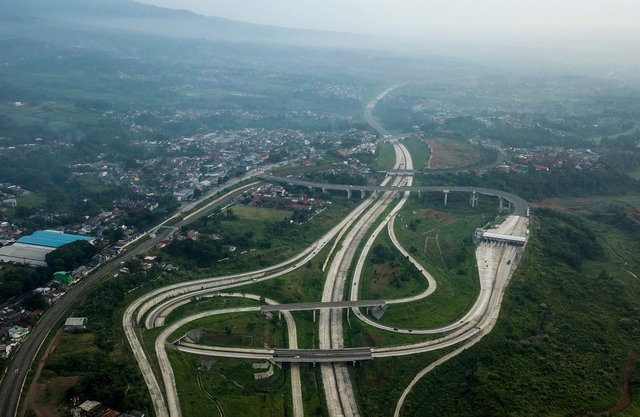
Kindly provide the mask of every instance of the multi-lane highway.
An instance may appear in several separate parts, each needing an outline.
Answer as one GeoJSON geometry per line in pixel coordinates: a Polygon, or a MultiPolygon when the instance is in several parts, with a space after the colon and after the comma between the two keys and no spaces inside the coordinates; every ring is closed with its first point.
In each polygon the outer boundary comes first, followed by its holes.
{"type": "MultiPolygon", "coordinates": [[[[383,211],[403,192],[403,198],[374,231],[356,262],[356,271],[350,293],[351,302],[357,303],[358,286],[364,259],[374,239],[386,225],[393,243],[423,274],[430,285],[424,293],[400,301],[407,302],[426,297],[436,289],[436,283],[432,276],[400,246],[393,231],[393,220],[411,192],[461,192],[485,194],[505,199],[514,204],[516,216],[526,214],[528,207],[527,203],[517,196],[497,190],[468,187],[411,187],[412,175],[395,177],[391,185],[386,184],[393,179],[389,177],[379,186],[356,186],[316,183],[272,176],[264,173],[261,178],[270,181],[305,187],[346,191],[350,195],[353,191],[374,192],[355,211],[326,235],[293,259],[273,267],[234,276],[218,277],[176,285],[154,291],[133,303],[125,313],[124,324],[126,333],[152,394],[157,415],[175,417],[181,415],[173,374],[164,350],[166,337],[185,323],[200,317],[225,313],[221,311],[204,312],[171,324],[156,342],[156,353],[160,361],[165,388],[166,402],[135,334],[134,326],[146,316],[145,324],[149,328],[164,325],[164,318],[176,307],[196,297],[212,296],[221,290],[273,278],[294,270],[312,258],[334,237],[338,236],[325,266],[329,266],[321,304],[285,307],[263,307],[263,309],[281,310],[286,315],[289,309],[307,308],[320,310],[319,329],[320,349],[298,350],[296,344],[290,344],[289,349],[269,350],[235,349],[204,346],[184,341],[174,344],[175,349],[194,354],[261,359],[292,363],[292,379],[299,380],[298,362],[320,362],[330,415],[335,416],[358,416],[359,412],[345,362],[370,359],[377,357],[398,356],[429,351],[455,345],[484,334],[494,324],[504,288],[517,263],[502,262],[507,258],[516,260],[518,248],[505,246],[497,252],[485,242],[478,248],[479,270],[481,278],[481,293],[473,307],[463,319],[437,329],[397,329],[382,325],[367,318],[355,307],[356,315],[368,323],[384,330],[409,333],[448,333],[438,339],[391,348],[344,349],[342,323],[342,300],[350,266],[359,246],[383,211]]],[[[411,156],[404,146],[382,130],[381,134],[393,144],[396,154],[395,169],[412,170],[411,156]]],[[[519,217],[513,216],[509,224],[515,227],[521,224],[519,217]]],[[[299,383],[293,383],[294,402],[300,389],[299,383]]],[[[288,327],[296,329],[292,319],[288,327]]],[[[384,300],[390,304],[400,300],[384,300]]],[[[246,310],[256,312],[256,306],[246,310]]]]}
{"type": "MultiPolygon", "coordinates": [[[[528,211],[528,204],[518,196],[500,191],[481,188],[440,186],[436,187],[412,187],[412,175],[386,178],[380,186],[353,186],[310,182],[252,172],[265,180],[305,187],[346,191],[350,195],[353,191],[374,192],[338,225],[308,248],[286,262],[256,271],[177,284],[150,292],[130,305],[124,314],[123,323],[126,335],[147,384],[158,417],[177,417],[182,415],[172,370],[165,351],[168,336],[185,323],[201,317],[245,310],[235,309],[204,312],[170,324],[156,341],[156,353],[162,373],[163,391],[136,334],[136,326],[143,321],[147,328],[162,326],[169,312],[193,298],[220,295],[219,291],[274,278],[295,270],[317,255],[332,239],[336,239],[326,264],[329,268],[321,303],[298,306],[275,306],[275,301],[269,300],[267,309],[280,310],[285,317],[289,334],[289,349],[257,350],[208,347],[184,341],[175,344],[172,348],[195,354],[272,360],[278,362],[290,362],[295,417],[303,416],[302,398],[298,363],[323,363],[322,373],[330,415],[358,416],[359,412],[345,362],[419,353],[478,339],[492,328],[496,320],[504,290],[516,265],[520,249],[512,246],[498,246],[483,242],[478,248],[477,255],[482,291],[471,310],[460,320],[437,329],[395,329],[367,319],[354,305],[368,305],[369,301],[358,301],[358,288],[364,260],[376,236],[386,227],[393,243],[422,273],[430,285],[425,292],[401,301],[408,302],[429,296],[436,288],[435,280],[397,241],[393,229],[395,215],[405,203],[410,192],[459,192],[484,194],[505,199],[515,205],[514,215],[504,225],[504,234],[522,233],[526,227],[522,218],[528,211]],[[383,330],[419,334],[448,333],[441,337],[427,342],[383,348],[344,349],[342,322],[342,309],[350,306],[360,319],[383,330]],[[320,313],[319,326],[320,349],[298,350],[295,323],[289,311],[301,308],[319,309],[320,313]],[[345,286],[349,279],[349,268],[355,258],[356,269],[349,293],[349,301],[342,301],[345,286]],[[400,193],[405,193],[389,215],[374,229],[375,222],[400,193]],[[366,239],[366,246],[357,259],[358,245],[366,239]]],[[[17,353],[4,378],[0,390],[0,412],[2,416],[14,416],[22,386],[33,359],[51,327],[84,291],[127,259],[152,247],[170,231],[161,233],[84,280],[50,309],[17,353]]],[[[411,173],[412,167],[410,152],[371,117],[372,106],[394,88],[389,88],[368,105],[364,116],[380,134],[393,145],[396,153],[396,169],[411,173]]],[[[206,213],[203,209],[175,226],[180,227],[206,213]]],[[[260,311],[261,307],[247,307],[246,312],[260,311]]],[[[385,300],[389,305],[400,300],[385,300]]]]}

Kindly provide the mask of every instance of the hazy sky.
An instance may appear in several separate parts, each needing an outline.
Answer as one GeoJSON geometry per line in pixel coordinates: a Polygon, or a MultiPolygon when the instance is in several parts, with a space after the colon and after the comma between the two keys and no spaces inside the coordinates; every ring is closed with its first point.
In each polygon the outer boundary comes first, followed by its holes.
{"type": "Polygon", "coordinates": [[[403,37],[425,36],[431,39],[444,39],[454,41],[526,42],[557,39],[572,40],[617,40],[640,41],[640,0],[230,0],[138,0],[144,3],[179,9],[186,9],[205,15],[276,26],[353,32],[358,33],[391,35],[403,37]]]}

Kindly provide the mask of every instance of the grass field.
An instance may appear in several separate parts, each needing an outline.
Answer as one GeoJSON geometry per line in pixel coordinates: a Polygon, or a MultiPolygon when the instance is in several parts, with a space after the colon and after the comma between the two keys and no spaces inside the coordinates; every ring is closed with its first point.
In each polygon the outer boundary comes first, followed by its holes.
{"type": "Polygon", "coordinates": [[[426,140],[433,150],[433,155],[430,168],[444,168],[467,167],[472,166],[479,162],[479,153],[477,149],[467,144],[445,139],[438,138],[426,140]]]}
{"type": "Polygon", "coordinates": [[[290,217],[293,213],[293,211],[254,207],[250,206],[236,206],[232,208],[233,213],[237,215],[241,219],[256,221],[279,221],[286,217],[290,217]]]}
{"type": "Polygon", "coordinates": [[[172,342],[192,330],[197,330],[201,333],[201,337],[197,342],[201,344],[213,346],[263,348],[267,346],[280,348],[285,347],[286,333],[286,326],[283,321],[279,321],[276,314],[273,319],[269,319],[258,312],[248,312],[244,313],[234,313],[207,317],[193,321],[182,327],[171,335],[168,340],[172,342]]]}
{"type": "Polygon", "coordinates": [[[427,289],[427,281],[412,264],[402,257],[400,253],[391,242],[386,232],[379,234],[372,246],[375,247],[378,245],[387,249],[394,257],[385,262],[376,264],[372,263],[373,251],[370,251],[363,270],[363,275],[367,278],[360,287],[359,299],[365,300],[374,299],[383,299],[388,300],[402,298],[414,295],[427,289]]]}
{"type": "Polygon", "coordinates": [[[168,351],[169,356],[175,375],[183,416],[220,416],[217,407],[211,397],[215,398],[223,409],[225,416],[232,417],[258,416],[265,417],[290,415],[292,411],[291,392],[290,382],[287,369],[274,368],[275,373],[272,377],[262,380],[255,380],[253,375],[264,370],[253,370],[252,365],[253,361],[238,359],[204,357],[186,354],[176,351],[168,351]]]}
{"type": "Polygon", "coordinates": [[[380,142],[378,148],[377,154],[377,158],[372,166],[372,170],[376,171],[392,169],[395,163],[395,153],[392,146],[386,142],[380,142]]]}
{"type": "Polygon", "coordinates": [[[628,175],[633,178],[639,180],[640,180],[640,170],[637,171],[629,172],[628,175]]]}
{"type": "MultiPolygon", "coordinates": [[[[427,328],[449,323],[466,312],[476,300],[478,287],[478,274],[475,265],[475,247],[471,242],[471,236],[474,230],[487,222],[487,214],[494,209],[488,200],[474,210],[467,206],[464,202],[451,202],[448,207],[441,206],[439,210],[425,208],[433,205],[425,198],[412,197],[398,215],[395,224],[395,232],[400,242],[436,279],[439,287],[428,298],[407,304],[391,305],[380,321],[388,325],[413,328],[427,328]],[[442,251],[442,257],[436,242],[436,235],[442,251]]],[[[376,276],[368,273],[364,277],[364,288],[371,288],[372,280],[376,276]]]]}
{"type": "Polygon", "coordinates": [[[241,307],[257,306],[261,304],[255,300],[245,298],[233,297],[217,297],[210,297],[197,299],[193,299],[187,304],[178,307],[170,313],[165,319],[165,324],[170,324],[182,318],[201,312],[211,310],[225,309],[241,307]]]}
{"type": "Polygon", "coordinates": [[[402,142],[409,151],[411,155],[414,169],[419,170],[426,168],[428,163],[431,152],[427,144],[417,137],[412,135],[410,136],[402,142]]]}
{"type": "Polygon", "coordinates": [[[359,407],[364,417],[383,417],[392,416],[398,399],[408,384],[417,372],[455,348],[451,348],[415,355],[393,358],[377,359],[363,363],[358,367],[350,368],[354,388],[359,407]]]}

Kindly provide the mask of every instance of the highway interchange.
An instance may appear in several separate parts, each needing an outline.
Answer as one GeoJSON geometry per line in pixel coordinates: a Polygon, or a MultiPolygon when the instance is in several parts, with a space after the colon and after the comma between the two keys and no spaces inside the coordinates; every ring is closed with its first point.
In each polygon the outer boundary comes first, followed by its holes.
{"type": "MultiPolygon", "coordinates": [[[[241,312],[248,308],[205,312],[184,318],[170,326],[156,342],[156,355],[160,362],[167,401],[162,401],[162,392],[145,357],[139,360],[144,373],[154,380],[148,383],[156,401],[156,411],[159,416],[182,416],[175,381],[166,352],[167,346],[191,354],[255,359],[260,360],[269,359],[275,362],[290,362],[296,371],[299,363],[320,363],[329,412],[333,416],[360,416],[347,367],[350,362],[379,357],[400,356],[430,351],[460,344],[486,334],[494,324],[505,287],[517,264],[517,251],[523,250],[514,246],[499,246],[483,243],[478,249],[478,253],[484,263],[480,272],[481,293],[474,305],[460,321],[434,329],[398,329],[382,325],[369,319],[361,313],[359,308],[353,307],[355,315],[367,323],[388,331],[419,334],[445,334],[438,339],[401,346],[352,349],[344,349],[341,308],[336,308],[334,303],[341,301],[348,278],[348,270],[360,244],[380,216],[395,200],[398,192],[404,192],[402,199],[383,220],[369,237],[367,249],[384,227],[388,227],[393,242],[403,254],[408,255],[398,242],[393,231],[393,219],[408,197],[410,191],[440,192],[444,190],[486,194],[504,198],[512,202],[515,212],[503,224],[503,233],[524,232],[522,214],[528,210],[528,204],[518,197],[501,191],[464,187],[411,187],[412,176],[388,177],[380,187],[354,187],[306,182],[271,176],[260,177],[299,186],[341,190],[361,190],[382,192],[380,196],[370,195],[342,222],[296,257],[281,264],[260,270],[226,277],[216,277],[160,289],[143,297],[129,307],[123,323],[135,351],[141,351],[136,356],[144,356],[142,349],[136,347],[135,326],[143,321],[148,329],[164,325],[164,319],[173,309],[195,297],[217,296],[220,291],[280,276],[304,265],[337,235],[341,241],[341,246],[330,262],[322,298],[327,307],[319,309],[319,325],[320,349],[300,350],[290,345],[288,349],[263,349],[259,350],[209,347],[182,341],[167,341],[167,337],[185,324],[202,317],[234,312],[241,312]],[[508,258],[514,262],[502,262],[508,258]],[[386,184],[393,179],[393,185],[386,184]]],[[[410,154],[399,141],[392,141],[396,154],[396,168],[412,169],[410,154]]],[[[410,300],[384,300],[388,303],[412,301],[429,296],[436,288],[435,280],[416,260],[409,258],[421,271],[429,283],[428,289],[410,300]]],[[[357,301],[357,288],[366,254],[366,250],[361,253],[356,266],[350,300],[357,301]]],[[[297,376],[292,381],[295,417],[304,415],[297,376]]],[[[287,321],[288,328],[295,327],[295,322],[287,321]]],[[[258,311],[260,307],[252,307],[245,311],[258,311]]]]}
{"type": "MultiPolygon", "coordinates": [[[[289,348],[260,350],[207,347],[181,340],[168,340],[169,336],[187,323],[202,317],[232,313],[260,311],[260,306],[202,312],[169,324],[156,340],[155,348],[160,374],[156,374],[138,338],[138,326],[152,328],[166,325],[164,320],[172,310],[196,297],[223,296],[220,292],[282,276],[304,265],[335,239],[327,262],[328,270],[321,303],[342,302],[345,286],[350,282],[349,301],[358,302],[358,289],[366,256],[375,239],[386,227],[392,242],[421,272],[429,284],[427,290],[409,299],[384,301],[388,304],[413,301],[427,297],[436,289],[436,281],[399,243],[393,231],[394,219],[412,192],[461,192],[485,194],[505,199],[513,204],[514,211],[500,227],[499,233],[525,235],[528,204],[517,196],[497,190],[467,187],[411,187],[413,176],[409,174],[386,178],[379,187],[326,184],[276,177],[268,174],[260,175],[261,179],[298,186],[354,192],[370,193],[359,206],[327,233],[296,256],[280,264],[254,271],[176,284],[155,290],[134,301],[126,310],[123,319],[125,334],[148,387],[157,417],[175,417],[182,416],[174,375],[166,352],[167,348],[205,356],[221,356],[291,363],[291,378],[294,417],[304,415],[298,363],[321,363],[326,400],[331,416],[360,416],[347,366],[350,362],[375,358],[414,354],[458,345],[456,352],[477,341],[491,330],[497,318],[504,291],[524,249],[507,245],[503,246],[481,243],[476,251],[481,289],[478,299],[461,320],[435,329],[402,329],[389,327],[368,318],[355,306],[327,304],[325,308],[319,307],[319,349],[298,350],[295,321],[287,309],[283,309],[289,335],[289,348]],[[421,334],[444,334],[437,339],[400,346],[344,349],[342,321],[344,308],[351,308],[356,317],[368,324],[390,332],[421,334]],[[356,262],[355,272],[351,278],[348,272],[354,258],[356,262]],[[393,206],[392,211],[377,224],[383,212],[393,206]],[[364,240],[367,244],[359,254],[357,249],[364,240]]],[[[24,380],[36,354],[52,326],[84,291],[127,259],[152,247],[171,231],[166,231],[147,241],[124,257],[110,263],[83,281],[51,308],[18,352],[4,377],[0,391],[0,411],[3,416],[15,416],[24,380]]],[[[392,138],[371,116],[371,109],[390,89],[380,95],[366,107],[365,118],[393,145],[396,155],[395,170],[413,171],[411,156],[399,140],[392,138]]],[[[405,391],[395,413],[399,415],[402,400],[409,394],[405,391]]],[[[224,294],[260,299],[258,295],[224,294]]],[[[276,301],[267,300],[267,305],[276,306],[276,301]]],[[[203,209],[197,216],[205,215],[207,211],[203,209]]],[[[186,219],[174,227],[182,227],[186,219]]]]}

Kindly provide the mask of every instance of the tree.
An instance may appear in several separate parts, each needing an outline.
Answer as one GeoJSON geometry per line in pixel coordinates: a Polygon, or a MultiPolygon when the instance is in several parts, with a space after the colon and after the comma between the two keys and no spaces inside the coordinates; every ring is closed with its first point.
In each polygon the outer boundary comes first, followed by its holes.
{"type": "Polygon", "coordinates": [[[64,270],[69,271],[80,265],[88,263],[97,252],[97,248],[87,241],[83,240],[79,240],[61,246],[55,250],[46,255],[45,260],[50,268],[57,270],[64,270]]]}
{"type": "Polygon", "coordinates": [[[41,293],[35,292],[30,295],[24,298],[22,303],[25,307],[30,310],[41,310],[47,308],[48,305],[41,293]]]}

